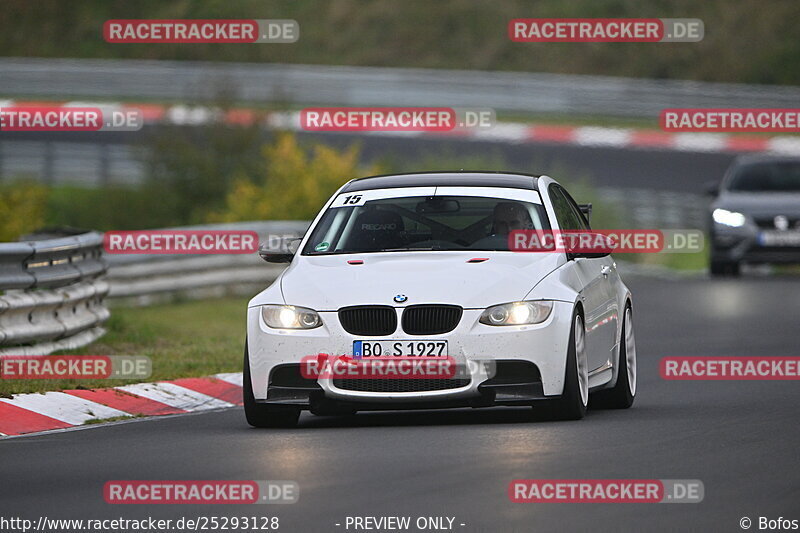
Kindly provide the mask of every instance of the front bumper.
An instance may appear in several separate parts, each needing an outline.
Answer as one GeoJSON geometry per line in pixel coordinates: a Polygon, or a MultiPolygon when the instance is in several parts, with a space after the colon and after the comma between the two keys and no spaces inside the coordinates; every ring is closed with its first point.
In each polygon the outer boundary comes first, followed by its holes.
{"type": "Polygon", "coordinates": [[[341,327],[336,312],[320,312],[324,325],[312,330],[280,330],[268,328],[261,318],[260,307],[248,308],[248,346],[251,378],[256,401],[295,405],[302,408],[312,408],[316,405],[326,404],[365,409],[396,408],[399,404],[405,408],[424,408],[466,406],[511,405],[557,396],[562,393],[568,343],[573,307],[573,303],[556,301],[548,320],[537,325],[495,327],[478,323],[482,310],[465,310],[458,326],[451,332],[440,335],[412,336],[399,331],[384,337],[353,336],[341,327]],[[286,365],[297,365],[303,357],[321,354],[352,354],[353,340],[447,340],[449,353],[459,363],[473,362],[464,384],[454,388],[408,392],[379,392],[347,389],[337,386],[337,380],[321,378],[311,383],[282,383],[274,380],[275,370],[286,365]],[[515,381],[507,369],[516,362],[527,362],[536,368],[537,381],[526,379],[515,381]],[[483,361],[495,362],[499,374],[490,379],[483,361]]]}
{"type": "Polygon", "coordinates": [[[270,377],[266,399],[257,402],[278,405],[287,405],[325,412],[376,409],[394,409],[399,404],[406,408],[489,407],[488,406],[529,404],[538,400],[546,399],[544,393],[538,368],[534,364],[521,361],[504,360],[496,362],[497,374],[479,384],[477,388],[478,395],[459,395],[446,397],[403,398],[396,395],[390,400],[374,396],[346,397],[327,395],[317,380],[306,379],[301,376],[300,364],[287,364],[274,367],[270,377]]]}
{"type": "Polygon", "coordinates": [[[736,228],[727,227],[718,224],[714,226],[711,240],[713,261],[763,263],[781,263],[785,264],[800,263],[800,246],[777,246],[767,244],[763,237],[763,231],[771,231],[749,223],[744,226],[736,228]]]}

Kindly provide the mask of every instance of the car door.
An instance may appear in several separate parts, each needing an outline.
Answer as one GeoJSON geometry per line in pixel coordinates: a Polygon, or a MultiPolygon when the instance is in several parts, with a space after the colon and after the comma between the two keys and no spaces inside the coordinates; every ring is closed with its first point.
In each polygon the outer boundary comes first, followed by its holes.
{"type": "MultiPolygon", "coordinates": [[[[611,360],[612,350],[616,341],[617,306],[610,281],[613,276],[614,262],[609,256],[599,258],[585,258],[581,257],[573,259],[574,266],[583,288],[581,296],[585,314],[586,346],[590,372],[607,366],[611,360]]],[[[551,198],[561,229],[585,231],[589,231],[590,227],[578,206],[565,190],[557,184],[551,184],[549,189],[551,198]]]]}

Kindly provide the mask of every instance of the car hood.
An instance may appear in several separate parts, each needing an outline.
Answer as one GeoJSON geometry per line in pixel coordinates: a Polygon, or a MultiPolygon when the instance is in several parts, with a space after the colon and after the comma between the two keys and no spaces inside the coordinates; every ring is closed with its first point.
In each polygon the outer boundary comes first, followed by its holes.
{"type": "Polygon", "coordinates": [[[324,256],[300,256],[281,277],[281,289],[286,303],[324,311],[331,311],[345,306],[370,304],[391,305],[409,305],[427,303],[455,304],[467,308],[481,308],[500,303],[520,300],[545,276],[557,268],[565,260],[561,254],[543,253],[477,252],[443,251],[439,252],[401,252],[324,256]],[[398,294],[406,295],[407,301],[401,304],[394,303],[393,298],[398,294]],[[472,258],[489,258],[485,262],[467,263],[472,258]],[[363,260],[363,264],[356,265],[348,264],[348,260],[363,260]]]}
{"type": "Polygon", "coordinates": [[[774,216],[778,215],[791,216],[800,216],[800,194],[787,192],[779,193],[756,193],[726,192],[714,201],[712,208],[721,208],[742,213],[751,216],[774,216]]]}

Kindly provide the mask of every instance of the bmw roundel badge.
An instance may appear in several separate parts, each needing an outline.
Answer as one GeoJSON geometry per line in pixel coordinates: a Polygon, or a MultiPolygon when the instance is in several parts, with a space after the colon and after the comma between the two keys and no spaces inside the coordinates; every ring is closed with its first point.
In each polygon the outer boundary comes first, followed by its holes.
{"type": "Polygon", "coordinates": [[[403,294],[399,294],[394,297],[394,301],[397,303],[403,303],[407,301],[408,299],[409,298],[405,295],[403,294]]]}

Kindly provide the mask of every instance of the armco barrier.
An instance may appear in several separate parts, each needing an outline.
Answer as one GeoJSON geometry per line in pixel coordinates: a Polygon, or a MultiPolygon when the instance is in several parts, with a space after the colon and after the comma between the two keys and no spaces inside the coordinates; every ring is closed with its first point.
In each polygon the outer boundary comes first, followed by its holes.
{"type": "MultiPolygon", "coordinates": [[[[215,297],[229,295],[252,295],[276,279],[286,265],[265,263],[256,253],[239,255],[122,255],[106,254],[109,265],[108,279],[112,304],[147,305],[180,297],[196,298],[215,297]]],[[[259,243],[267,243],[271,248],[285,249],[290,240],[302,236],[311,222],[305,221],[269,221],[265,222],[248,222],[174,228],[169,229],[206,230],[244,230],[255,231],[259,236],[259,243]]]]}
{"type": "Polygon", "coordinates": [[[303,105],[416,106],[491,107],[500,111],[554,113],[572,115],[603,115],[657,117],[663,108],[718,107],[796,107],[800,94],[799,87],[715,83],[672,80],[653,80],[615,77],[514,72],[274,64],[253,63],[134,60],[0,58],[0,97],[91,98],[129,100],[139,98],[167,101],[211,101],[220,87],[230,88],[237,100],[243,102],[303,105]]]}
{"type": "Polygon", "coordinates": [[[102,254],[102,234],[93,232],[66,237],[0,244],[0,355],[44,355],[56,350],[80,347],[100,337],[104,332],[102,325],[110,316],[104,302],[110,286],[101,277],[107,270],[102,254]]]}

